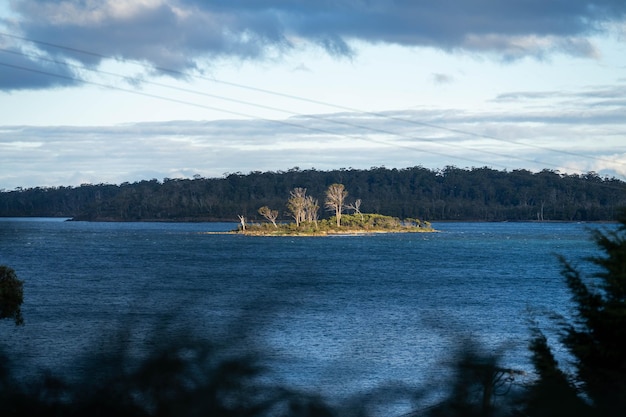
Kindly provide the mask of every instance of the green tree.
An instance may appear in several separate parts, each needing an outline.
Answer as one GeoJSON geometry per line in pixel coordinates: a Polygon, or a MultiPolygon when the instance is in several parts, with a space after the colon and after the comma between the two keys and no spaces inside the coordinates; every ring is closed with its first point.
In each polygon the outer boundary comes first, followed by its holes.
{"type": "MultiPolygon", "coordinates": [[[[586,276],[561,257],[562,272],[575,304],[574,318],[572,322],[566,323],[562,342],[575,359],[574,385],[581,388],[585,397],[589,399],[594,409],[594,415],[613,416],[622,416],[626,407],[626,211],[622,211],[619,217],[619,225],[615,231],[593,231],[593,238],[603,255],[587,258],[595,267],[594,272],[586,276]]],[[[544,349],[543,353],[535,349],[534,354],[544,358],[552,353],[544,349]]],[[[535,346],[541,346],[541,333],[534,339],[535,346]]]]}
{"type": "Polygon", "coordinates": [[[534,336],[531,341],[529,348],[532,353],[532,362],[538,377],[535,382],[529,386],[521,401],[523,411],[522,415],[533,417],[552,417],[557,416],[580,417],[592,415],[590,406],[579,396],[576,385],[560,367],[550,348],[547,337],[535,325],[533,329],[534,336]]]}
{"type": "Polygon", "coordinates": [[[16,325],[22,325],[24,321],[21,312],[21,305],[23,301],[23,282],[17,278],[14,270],[6,266],[0,265],[0,319],[13,319],[16,325]]]}

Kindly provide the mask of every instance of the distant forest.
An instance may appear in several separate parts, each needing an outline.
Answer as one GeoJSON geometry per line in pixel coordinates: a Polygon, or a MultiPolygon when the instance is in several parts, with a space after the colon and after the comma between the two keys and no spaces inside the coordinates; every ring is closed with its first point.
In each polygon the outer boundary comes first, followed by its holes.
{"type": "MultiPolygon", "coordinates": [[[[343,184],[348,192],[347,204],[361,198],[361,212],[382,214],[402,218],[415,218],[431,221],[614,221],[619,207],[626,207],[626,182],[615,178],[601,177],[594,172],[570,175],[547,169],[536,173],[525,170],[500,171],[485,167],[466,169],[449,166],[443,169],[433,170],[418,166],[404,169],[372,168],[368,170],[344,169],[329,171],[290,169],[286,171],[271,172],[231,173],[221,178],[165,179],[161,181],[155,179],[117,185],[107,184],[86,184],[76,187],[40,187],[0,192],[0,217],[66,217],[78,220],[101,221],[236,221],[239,214],[251,221],[262,221],[257,209],[265,205],[279,211],[281,220],[290,220],[285,206],[290,191],[297,187],[307,188],[307,194],[323,201],[326,188],[333,183],[343,184]]],[[[319,211],[322,217],[330,216],[329,212],[319,211]]]]}

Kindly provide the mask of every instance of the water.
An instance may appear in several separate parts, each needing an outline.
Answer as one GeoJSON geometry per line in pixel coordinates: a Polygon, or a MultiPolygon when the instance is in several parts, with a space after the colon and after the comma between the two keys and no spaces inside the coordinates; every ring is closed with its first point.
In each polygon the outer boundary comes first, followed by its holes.
{"type": "Polygon", "coordinates": [[[417,385],[443,377],[445,365],[455,345],[470,337],[491,352],[502,353],[507,366],[528,369],[529,318],[535,317],[547,324],[546,311],[568,315],[570,303],[555,253],[577,262],[597,251],[589,236],[588,225],[571,223],[445,223],[433,225],[441,233],[319,237],[251,237],[203,233],[230,230],[237,226],[229,223],[105,223],[65,222],[57,219],[0,219],[0,264],[11,266],[25,283],[24,317],[27,325],[16,329],[10,322],[0,323],[0,341],[27,369],[50,368],[71,372],[78,364],[77,357],[101,348],[120,325],[130,327],[138,340],[149,332],[150,324],[166,321],[169,326],[191,329],[197,337],[234,338],[263,353],[276,379],[327,395],[349,395],[393,380],[417,385]]]}

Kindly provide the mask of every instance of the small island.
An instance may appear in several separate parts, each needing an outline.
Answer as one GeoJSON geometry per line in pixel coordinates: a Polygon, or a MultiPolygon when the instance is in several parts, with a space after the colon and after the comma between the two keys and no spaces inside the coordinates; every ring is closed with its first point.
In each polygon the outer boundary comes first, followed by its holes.
{"type": "Polygon", "coordinates": [[[326,191],[325,208],[335,214],[328,219],[318,219],[319,201],[306,193],[306,188],[294,188],[291,192],[286,205],[289,215],[294,221],[286,223],[278,223],[279,212],[266,206],[259,208],[257,212],[268,221],[261,223],[249,223],[244,215],[239,215],[240,225],[233,233],[256,236],[312,236],[347,235],[390,233],[408,233],[431,232],[435,231],[429,222],[411,218],[403,219],[379,214],[367,213],[362,213],[360,209],[362,203],[360,199],[356,199],[353,203],[347,204],[346,200],[348,193],[342,184],[331,184],[326,191]],[[352,210],[352,214],[343,213],[348,210],[352,210]]]}

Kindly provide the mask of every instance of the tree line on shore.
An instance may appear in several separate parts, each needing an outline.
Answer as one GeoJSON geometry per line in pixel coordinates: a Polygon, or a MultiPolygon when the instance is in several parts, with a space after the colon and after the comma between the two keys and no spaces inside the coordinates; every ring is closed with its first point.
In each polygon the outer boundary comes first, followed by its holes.
{"type": "MultiPolygon", "coordinates": [[[[322,195],[329,186],[336,183],[342,184],[361,201],[365,212],[404,218],[416,218],[432,221],[608,221],[615,220],[618,207],[626,205],[626,182],[615,178],[602,177],[592,171],[586,174],[564,174],[551,170],[533,172],[526,170],[500,171],[485,167],[466,169],[449,166],[435,171],[418,166],[402,169],[375,167],[368,170],[346,169],[327,171],[293,168],[287,171],[238,173],[225,174],[222,178],[165,179],[161,181],[156,179],[120,184],[86,184],[76,187],[38,187],[0,192],[0,217],[38,216],[47,217],[70,217],[77,220],[112,221],[236,221],[239,214],[255,222],[263,218],[258,209],[265,206],[278,211],[277,220],[289,220],[291,216],[284,199],[296,188],[307,189],[311,195],[322,195]]],[[[332,213],[320,213],[322,219],[332,213]]]]}

